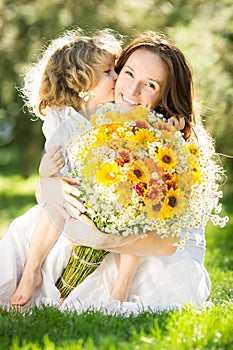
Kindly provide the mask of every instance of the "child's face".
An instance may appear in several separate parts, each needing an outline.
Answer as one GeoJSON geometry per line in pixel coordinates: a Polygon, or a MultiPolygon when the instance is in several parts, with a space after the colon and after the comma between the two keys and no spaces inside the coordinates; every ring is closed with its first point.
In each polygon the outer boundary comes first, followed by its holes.
{"type": "Polygon", "coordinates": [[[115,98],[115,103],[125,103],[130,106],[134,106],[140,104],[151,109],[155,109],[159,104],[164,93],[168,78],[168,68],[158,55],[144,49],[139,49],[134,52],[130,56],[119,74],[116,85],[115,98]]]}
{"type": "Polygon", "coordinates": [[[94,93],[95,97],[89,99],[88,103],[88,107],[93,107],[91,106],[96,105],[104,103],[114,102],[115,100],[115,86],[116,80],[118,75],[116,73],[114,69],[115,68],[114,61],[114,60],[111,61],[103,66],[103,70],[100,76],[99,82],[98,83],[93,89],[88,91],[88,93],[94,93]]]}

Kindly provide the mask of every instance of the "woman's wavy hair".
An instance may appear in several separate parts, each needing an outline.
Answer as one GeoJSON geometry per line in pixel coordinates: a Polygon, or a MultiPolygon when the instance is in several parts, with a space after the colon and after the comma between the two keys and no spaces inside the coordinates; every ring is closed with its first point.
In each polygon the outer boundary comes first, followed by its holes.
{"type": "Polygon", "coordinates": [[[120,38],[116,38],[112,31],[106,29],[89,36],[83,34],[80,28],[73,31],[69,31],[57,39],[53,40],[44,53],[41,59],[35,64],[28,68],[25,77],[25,83],[22,92],[26,104],[37,116],[42,117],[46,116],[46,111],[47,107],[56,108],[60,108],[65,106],[72,107],[77,110],[81,109],[82,101],[79,95],[80,92],[90,90],[96,86],[105,65],[118,56],[121,50],[121,45],[120,38]]]}
{"type": "Polygon", "coordinates": [[[165,92],[162,98],[161,105],[156,108],[156,111],[162,113],[167,119],[173,116],[183,116],[185,119],[185,126],[183,130],[185,140],[190,138],[192,130],[192,126],[200,123],[200,117],[198,111],[194,107],[194,93],[192,75],[191,69],[188,64],[184,55],[177,47],[166,39],[165,36],[151,31],[149,31],[139,35],[139,36],[127,45],[122,51],[116,62],[116,72],[119,74],[121,70],[132,53],[139,49],[145,49],[158,55],[168,67],[169,74],[166,89],[165,87],[165,92]]]}

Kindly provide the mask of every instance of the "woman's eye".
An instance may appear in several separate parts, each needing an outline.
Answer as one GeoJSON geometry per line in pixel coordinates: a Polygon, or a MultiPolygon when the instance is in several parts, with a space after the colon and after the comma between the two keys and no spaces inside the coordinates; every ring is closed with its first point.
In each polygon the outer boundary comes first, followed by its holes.
{"type": "Polygon", "coordinates": [[[147,86],[153,89],[154,90],[156,90],[156,87],[154,83],[149,83],[151,82],[147,83],[147,86]]]}
{"type": "Polygon", "coordinates": [[[159,92],[160,90],[160,85],[156,83],[152,82],[148,82],[146,85],[150,88],[154,90],[155,92],[159,92]]]}
{"type": "Polygon", "coordinates": [[[109,69],[107,70],[105,70],[104,73],[109,74],[110,74],[111,70],[109,69]]]}

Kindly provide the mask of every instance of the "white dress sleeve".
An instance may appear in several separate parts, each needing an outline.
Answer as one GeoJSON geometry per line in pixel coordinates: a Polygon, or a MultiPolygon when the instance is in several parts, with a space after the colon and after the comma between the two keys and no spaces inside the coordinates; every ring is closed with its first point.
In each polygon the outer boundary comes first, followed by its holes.
{"type": "Polygon", "coordinates": [[[70,172],[71,166],[68,155],[67,151],[70,144],[75,141],[79,134],[84,132],[90,128],[90,122],[81,114],[76,111],[71,107],[64,107],[61,111],[57,112],[52,111],[49,116],[47,123],[45,126],[45,130],[47,137],[45,144],[45,151],[47,151],[51,148],[55,146],[62,146],[61,150],[66,163],[64,168],[60,171],[63,176],[67,176],[70,172]]]}
{"type": "Polygon", "coordinates": [[[60,126],[63,122],[67,120],[69,115],[69,108],[65,106],[62,110],[49,109],[46,117],[42,126],[42,131],[44,135],[46,140],[45,143],[45,150],[49,149],[48,148],[49,141],[60,126]]]}

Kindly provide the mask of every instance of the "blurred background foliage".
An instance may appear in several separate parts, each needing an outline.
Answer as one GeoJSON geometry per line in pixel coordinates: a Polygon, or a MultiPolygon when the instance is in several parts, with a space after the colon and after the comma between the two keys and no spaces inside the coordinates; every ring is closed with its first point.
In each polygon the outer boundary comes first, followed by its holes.
{"type": "MultiPolygon", "coordinates": [[[[158,0],[64,0],[0,0],[0,150],[0,169],[5,168],[10,164],[13,156],[17,164],[16,171],[26,178],[37,170],[39,162],[43,149],[44,140],[41,130],[41,121],[32,121],[32,117],[23,106],[23,102],[17,89],[22,83],[25,66],[38,58],[42,48],[46,46],[50,40],[62,33],[64,30],[73,28],[77,26],[87,30],[107,27],[116,30],[130,39],[138,32],[149,29],[164,33],[182,49],[188,58],[193,68],[196,93],[202,104],[202,114],[207,128],[216,140],[216,148],[219,153],[233,156],[232,142],[233,130],[233,88],[232,84],[233,66],[233,5],[232,0],[178,0],[174,1],[158,0]]],[[[227,196],[232,196],[232,181],[233,159],[225,156],[220,156],[222,162],[227,170],[228,180],[224,188],[227,196]]]]}

